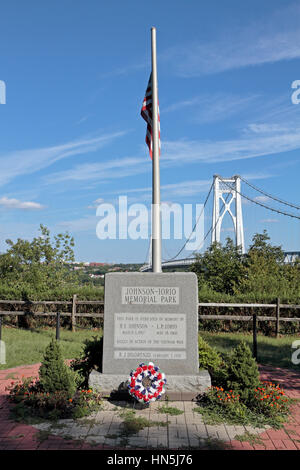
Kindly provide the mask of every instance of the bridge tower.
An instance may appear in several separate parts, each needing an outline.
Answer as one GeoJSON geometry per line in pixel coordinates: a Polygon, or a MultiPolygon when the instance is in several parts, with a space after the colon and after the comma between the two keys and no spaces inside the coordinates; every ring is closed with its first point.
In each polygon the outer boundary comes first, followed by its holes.
{"type": "Polygon", "coordinates": [[[234,227],[236,241],[236,245],[241,247],[243,253],[245,253],[244,234],[242,212],[241,196],[240,192],[241,188],[241,178],[237,175],[230,178],[223,178],[218,175],[214,175],[214,200],[213,207],[212,234],[211,243],[220,242],[221,225],[224,217],[227,212],[229,213],[232,219],[234,227]],[[220,212],[220,200],[223,204],[220,212]],[[224,194],[232,195],[224,198],[224,194]],[[232,206],[236,206],[234,212],[232,210],[232,206]]]}

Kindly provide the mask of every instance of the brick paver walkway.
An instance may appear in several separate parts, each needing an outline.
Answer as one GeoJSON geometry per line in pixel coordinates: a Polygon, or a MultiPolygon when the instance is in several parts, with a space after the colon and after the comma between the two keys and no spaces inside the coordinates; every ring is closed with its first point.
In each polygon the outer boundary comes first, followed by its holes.
{"type": "MultiPolygon", "coordinates": [[[[9,417],[11,404],[7,401],[7,392],[5,388],[14,380],[37,375],[40,364],[30,365],[0,371],[0,450],[9,449],[82,449],[158,448],[181,449],[186,448],[254,450],[282,450],[300,450],[300,405],[295,403],[289,422],[280,430],[252,428],[248,426],[235,426],[223,425],[213,426],[205,425],[200,414],[193,411],[197,404],[190,402],[172,402],[171,405],[185,412],[180,415],[174,416],[158,413],[159,402],[152,403],[148,409],[134,409],[136,416],[142,416],[152,421],[163,422],[165,426],[153,426],[128,437],[121,434],[121,425],[124,419],[120,415],[124,409],[125,402],[105,402],[104,409],[89,417],[81,420],[61,420],[54,425],[48,422],[32,426],[14,422],[9,417]],[[242,435],[248,433],[255,435],[259,438],[259,443],[235,440],[235,435],[242,435]]],[[[275,381],[282,384],[287,394],[294,398],[300,398],[300,373],[272,367],[260,366],[261,379],[275,381]]]]}

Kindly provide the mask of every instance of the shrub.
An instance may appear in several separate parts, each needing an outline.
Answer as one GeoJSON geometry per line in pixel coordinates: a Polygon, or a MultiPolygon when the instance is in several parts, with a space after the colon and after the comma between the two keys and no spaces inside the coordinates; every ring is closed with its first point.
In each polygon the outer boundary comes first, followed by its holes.
{"type": "Polygon", "coordinates": [[[199,358],[199,368],[208,369],[211,374],[212,372],[217,370],[220,366],[222,362],[222,359],[218,352],[206,342],[203,338],[199,336],[198,340],[199,358]]]}
{"type": "MultiPolygon", "coordinates": [[[[49,419],[70,418],[81,418],[100,408],[101,402],[101,398],[100,394],[90,390],[76,390],[76,386],[77,372],[69,369],[64,363],[59,343],[53,339],[46,348],[42,364],[39,371],[39,380],[32,379],[32,377],[16,382],[12,381],[10,387],[8,387],[11,401],[17,404],[13,411],[14,415],[17,420],[27,421],[37,417],[49,419]]],[[[91,362],[91,356],[87,357],[91,362]]]]}
{"type": "Polygon", "coordinates": [[[208,390],[206,394],[202,394],[198,399],[198,404],[204,406],[204,408],[196,408],[195,411],[200,412],[204,412],[204,414],[208,419],[207,424],[225,421],[232,424],[238,424],[242,421],[247,421],[247,408],[245,404],[240,401],[240,395],[235,393],[233,390],[226,391],[221,387],[213,386],[208,390]]]}
{"type": "Polygon", "coordinates": [[[263,427],[267,425],[277,429],[281,427],[289,413],[289,407],[290,401],[283,395],[279,394],[279,388],[272,385],[275,396],[274,395],[268,403],[269,398],[263,399],[258,391],[266,392],[268,386],[260,387],[253,392],[253,398],[251,407],[243,401],[239,395],[233,390],[226,391],[223,387],[211,387],[206,393],[199,396],[197,401],[199,406],[194,411],[201,413],[204,419],[205,424],[216,424],[220,423],[250,425],[257,427],[263,427]],[[276,400],[278,406],[277,407],[274,400],[276,400]]]}
{"type": "Polygon", "coordinates": [[[73,370],[78,373],[81,379],[81,387],[87,386],[88,382],[88,377],[90,373],[93,369],[99,370],[101,373],[102,369],[103,341],[103,337],[99,338],[95,336],[90,340],[86,340],[85,344],[80,357],[73,360],[70,365],[73,370]]]}
{"type": "Polygon", "coordinates": [[[268,381],[266,382],[262,382],[261,386],[256,388],[254,391],[250,405],[250,407],[254,409],[258,412],[271,417],[279,414],[286,415],[288,414],[290,401],[291,400],[286,397],[285,393],[279,385],[275,385],[274,383],[268,381]]]}
{"type": "Polygon", "coordinates": [[[72,407],[71,414],[74,419],[80,418],[88,415],[94,411],[98,410],[101,406],[102,402],[101,396],[98,392],[94,392],[90,389],[86,390],[82,389],[82,390],[77,391],[72,401],[72,407]]]}
{"type": "Polygon", "coordinates": [[[288,415],[291,402],[285,395],[283,391],[279,386],[269,382],[260,383],[259,374],[256,362],[252,356],[251,351],[245,342],[241,342],[225,359],[223,363],[215,369],[212,382],[213,386],[208,389],[206,393],[201,394],[197,397],[197,401],[200,406],[194,410],[203,415],[206,424],[213,424],[224,422],[231,424],[250,424],[258,427],[269,425],[276,428],[280,428],[288,415]]]}
{"type": "Polygon", "coordinates": [[[11,401],[17,404],[13,411],[14,415],[17,420],[25,421],[32,420],[32,418],[41,418],[53,420],[65,418],[72,418],[77,419],[88,415],[92,412],[98,410],[101,406],[102,402],[100,394],[92,391],[91,389],[87,390],[78,390],[71,399],[66,391],[56,391],[52,393],[42,391],[39,382],[32,381],[32,377],[23,381],[13,382],[8,388],[11,401]]]}
{"type": "Polygon", "coordinates": [[[12,401],[16,403],[22,402],[32,391],[33,389],[36,390],[38,389],[34,380],[33,377],[28,377],[30,378],[25,378],[21,381],[12,381],[10,385],[7,389],[9,391],[9,395],[12,401]]]}
{"type": "Polygon", "coordinates": [[[260,384],[258,367],[256,361],[252,356],[251,351],[247,344],[243,341],[235,348],[234,348],[228,357],[228,361],[226,371],[227,378],[226,383],[228,390],[231,389],[240,394],[241,397],[245,403],[247,403],[251,394],[260,384]]]}
{"type": "Polygon", "coordinates": [[[54,338],[46,348],[42,364],[39,370],[39,383],[43,391],[47,393],[64,392],[70,397],[74,394],[76,388],[75,383],[75,378],[73,372],[68,368],[64,362],[61,350],[58,342],[54,338]]]}

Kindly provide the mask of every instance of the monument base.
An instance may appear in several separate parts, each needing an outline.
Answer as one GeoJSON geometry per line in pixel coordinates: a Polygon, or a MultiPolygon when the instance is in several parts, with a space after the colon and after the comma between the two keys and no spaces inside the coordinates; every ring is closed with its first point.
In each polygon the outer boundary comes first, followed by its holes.
{"type": "MultiPolygon", "coordinates": [[[[211,385],[211,379],[207,370],[200,370],[197,375],[167,375],[166,393],[162,397],[163,401],[167,398],[172,401],[190,401],[196,398],[201,393],[205,392],[211,385]]],[[[90,388],[99,392],[105,397],[111,396],[113,394],[118,395],[118,398],[123,396],[125,398],[129,397],[128,391],[126,385],[126,381],[128,380],[128,376],[116,374],[104,374],[94,370],[89,375],[88,384],[90,388]]]]}

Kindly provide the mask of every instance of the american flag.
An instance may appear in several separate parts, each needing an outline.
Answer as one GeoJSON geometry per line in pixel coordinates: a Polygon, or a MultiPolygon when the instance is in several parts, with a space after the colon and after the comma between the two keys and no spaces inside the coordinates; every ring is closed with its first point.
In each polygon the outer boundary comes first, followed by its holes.
{"type": "MultiPolygon", "coordinates": [[[[146,143],[149,149],[150,156],[152,160],[153,151],[153,147],[152,126],[152,75],[151,73],[149,80],[145,96],[143,102],[141,113],[141,115],[146,122],[147,122],[146,143]]],[[[159,105],[158,107],[158,123],[159,145],[159,156],[160,154],[160,147],[161,149],[160,140],[160,122],[159,105]]]]}

